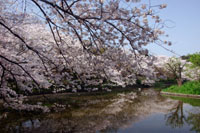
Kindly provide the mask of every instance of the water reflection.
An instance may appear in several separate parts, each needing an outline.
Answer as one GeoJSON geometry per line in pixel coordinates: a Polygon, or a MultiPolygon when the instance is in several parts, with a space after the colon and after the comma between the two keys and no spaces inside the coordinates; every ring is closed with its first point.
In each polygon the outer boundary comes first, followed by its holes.
{"type": "MultiPolygon", "coordinates": [[[[200,132],[200,109],[199,105],[194,104],[197,102],[200,102],[200,99],[199,99],[181,98],[183,100],[183,101],[180,101],[179,102],[177,106],[169,113],[165,116],[166,120],[166,125],[167,125],[173,128],[180,128],[186,125],[189,125],[190,127],[190,131],[200,132]],[[182,102],[185,101],[186,103],[182,102]],[[188,104],[189,103],[191,104],[188,104]]],[[[181,100],[178,98],[177,99],[181,100]]]]}
{"type": "Polygon", "coordinates": [[[166,115],[166,125],[170,125],[172,128],[177,128],[177,127],[179,128],[183,126],[186,121],[186,117],[184,116],[183,109],[183,102],[181,101],[179,101],[177,105],[177,107],[173,108],[170,113],[166,115]]]}
{"type": "Polygon", "coordinates": [[[142,92],[142,94],[135,99],[123,99],[118,96],[118,99],[112,100],[108,106],[107,102],[101,101],[97,107],[97,105],[87,106],[63,112],[51,114],[41,117],[38,116],[21,118],[19,117],[14,117],[10,120],[4,119],[0,121],[0,132],[14,132],[22,133],[33,132],[37,133],[44,132],[42,133],[49,132],[80,133],[95,133],[93,132],[102,133],[115,133],[122,132],[120,133],[137,132],[189,132],[189,131],[200,132],[200,107],[187,104],[181,101],[173,100],[169,98],[163,97],[156,93],[151,91],[152,92],[142,92]],[[120,105],[114,104],[119,103],[120,105]]]}
{"type": "Polygon", "coordinates": [[[191,130],[193,131],[200,132],[200,113],[197,114],[189,113],[189,116],[187,118],[187,120],[186,120],[189,125],[191,125],[191,130]]]}

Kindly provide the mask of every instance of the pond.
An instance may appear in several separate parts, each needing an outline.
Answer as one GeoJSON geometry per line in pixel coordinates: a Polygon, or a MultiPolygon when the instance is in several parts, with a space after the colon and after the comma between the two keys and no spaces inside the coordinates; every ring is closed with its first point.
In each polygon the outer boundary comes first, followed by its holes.
{"type": "Polygon", "coordinates": [[[96,99],[89,103],[82,104],[82,106],[74,108],[69,108],[65,111],[43,115],[21,116],[14,116],[12,114],[7,118],[0,120],[0,133],[8,132],[19,133],[23,133],[32,132],[38,133],[42,132],[44,133],[49,132],[84,133],[131,133],[135,132],[142,133],[151,132],[155,133],[164,132],[200,132],[200,99],[194,99],[174,97],[170,97],[162,96],[158,93],[153,90],[146,90],[137,94],[132,92],[128,93],[120,93],[115,97],[111,99],[97,100],[96,99]]]}

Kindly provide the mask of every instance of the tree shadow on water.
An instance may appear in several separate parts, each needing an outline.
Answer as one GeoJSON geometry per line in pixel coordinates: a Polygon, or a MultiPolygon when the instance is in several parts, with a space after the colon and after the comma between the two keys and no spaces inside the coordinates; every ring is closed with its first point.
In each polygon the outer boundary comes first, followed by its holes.
{"type": "Polygon", "coordinates": [[[172,109],[170,113],[165,116],[166,121],[166,125],[171,127],[174,128],[179,128],[183,127],[183,126],[186,121],[186,117],[184,116],[183,109],[183,102],[181,101],[179,101],[176,107],[172,109]]]}

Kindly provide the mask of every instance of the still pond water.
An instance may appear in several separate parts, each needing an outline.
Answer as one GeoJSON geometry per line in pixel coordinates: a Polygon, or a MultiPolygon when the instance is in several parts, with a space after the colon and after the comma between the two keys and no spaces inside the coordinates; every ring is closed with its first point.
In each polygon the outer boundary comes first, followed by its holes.
{"type": "Polygon", "coordinates": [[[172,97],[165,97],[153,92],[144,92],[136,97],[133,96],[133,94],[122,94],[118,95],[115,99],[111,100],[94,100],[94,102],[89,104],[89,103],[83,105],[83,107],[68,109],[67,111],[39,116],[13,116],[12,119],[4,119],[0,120],[0,133],[8,132],[19,133],[27,133],[31,132],[36,133],[47,133],[51,132],[70,133],[152,133],[174,133],[200,132],[200,99],[195,99],[172,97]]]}

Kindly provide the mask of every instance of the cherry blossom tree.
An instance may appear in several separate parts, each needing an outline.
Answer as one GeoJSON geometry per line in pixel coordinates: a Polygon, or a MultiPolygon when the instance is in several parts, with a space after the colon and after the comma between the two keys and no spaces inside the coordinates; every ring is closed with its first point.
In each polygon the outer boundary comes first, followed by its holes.
{"type": "MultiPolygon", "coordinates": [[[[24,96],[36,91],[42,94],[48,89],[53,88],[52,92],[56,92],[68,89],[72,89],[75,93],[78,90],[94,91],[100,89],[110,90],[101,86],[104,82],[111,82],[123,86],[129,85],[135,83],[138,75],[144,76],[142,83],[147,84],[152,84],[155,78],[155,74],[152,66],[154,58],[148,55],[148,51],[142,47],[157,41],[162,41],[159,37],[165,34],[159,27],[162,21],[158,15],[157,10],[165,8],[166,4],[155,6],[144,4],[139,7],[134,7],[124,8],[128,5],[134,5],[133,1],[127,0],[73,0],[68,1],[64,0],[21,0],[17,1],[11,0],[4,0],[0,2],[0,77],[0,93],[5,102],[5,106],[20,110],[26,110],[30,111],[37,110],[50,111],[46,106],[24,104],[24,96]]],[[[172,44],[169,42],[163,41],[165,43],[172,44]]]]}
{"type": "Polygon", "coordinates": [[[169,58],[168,62],[166,63],[164,67],[165,67],[165,69],[169,76],[170,74],[172,78],[175,79],[176,79],[178,86],[181,86],[182,84],[183,78],[183,74],[184,68],[186,64],[186,61],[184,60],[179,59],[181,58],[171,57],[173,58],[169,58]]]}

